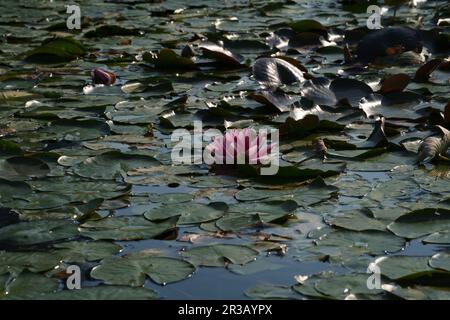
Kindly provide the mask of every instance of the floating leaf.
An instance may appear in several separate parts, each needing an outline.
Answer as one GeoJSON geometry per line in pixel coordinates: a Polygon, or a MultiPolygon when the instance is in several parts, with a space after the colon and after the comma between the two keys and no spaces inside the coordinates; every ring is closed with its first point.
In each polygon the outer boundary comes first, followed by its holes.
{"type": "Polygon", "coordinates": [[[103,25],[93,30],[91,30],[85,33],[84,36],[88,38],[104,38],[112,36],[135,36],[140,35],[139,30],[135,29],[129,29],[116,25],[103,25]]]}
{"type": "Polygon", "coordinates": [[[379,91],[380,94],[386,94],[394,92],[400,92],[404,90],[407,86],[410,83],[411,79],[407,74],[397,74],[384,78],[381,83],[381,87],[379,91]]]}
{"type": "Polygon", "coordinates": [[[432,72],[434,71],[442,64],[443,60],[438,58],[439,59],[432,59],[422,66],[416,71],[414,80],[418,82],[427,82],[429,79],[432,72]]]}
{"type": "Polygon", "coordinates": [[[374,261],[374,264],[379,268],[382,275],[387,277],[393,280],[398,280],[413,279],[424,275],[428,275],[436,271],[431,268],[428,264],[428,257],[400,256],[385,256],[379,258],[374,261]]]}
{"type": "Polygon", "coordinates": [[[237,67],[241,66],[244,59],[241,55],[232,53],[231,51],[223,47],[213,43],[207,42],[199,44],[199,48],[202,49],[204,56],[225,64],[231,66],[237,67]]]}
{"type": "Polygon", "coordinates": [[[171,204],[163,205],[159,207],[152,209],[144,214],[144,217],[149,220],[152,221],[164,220],[173,217],[179,217],[178,224],[194,224],[206,222],[210,221],[215,220],[223,216],[224,212],[225,211],[221,210],[216,206],[214,204],[206,205],[198,203],[190,203],[189,205],[183,204],[171,204]]]}
{"type": "Polygon", "coordinates": [[[319,292],[331,298],[338,299],[344,299],[351,295],[355,295],[356,297],[359,295],[373,295],[381,293],[383,291],[380,289],[369,289],[367,285],[368,274],[351,274],[349,275],[337,275],[333,277],[326,278],[318,280],[315,285],[315,289],[319,292]]]}
{"type": "Polygon", "coordinates": [[[399,217],[395,221],[388,225],[388,229],[395,234],[399,236],[411,239],[421,237],[436,232],[449,230],[450,226],[450,210],[429,208],[430,209],[424,209],[412,211],[399,217]]]}
{"type": "Polygon", "coordinates": [[[175,228],[175,222],[171,220],[164,221],[159,223],[153,223],[142,217],[128,216],[120,217],[107,218],[95,221],[88,221],[81,225],[80,231],[82,235],[98,240],[102,239],[123,240],[132,240],[149,239],[157,237],[175,228]]]}
{"type": "Polygon", "coordinates": [[[117,285],[125,285],[137,287],[144,285],[146,275],[156,283],[162,285],[180,281],[186,279],[195,271],[195,267],[191,264],[183,260],[167,257],[162,257],[138,252],[124,257],[113,257],[102,260],[100,265],[95,267],[91,272],[92,278],[103,280],[106,284],[117,285]]]}
{"type": "Polygon", "coordinates": [[[223,244],[214,244],[200,247],[195,247],[186,251],[182,252],[182,256],[186,258],[196,266],[219,267],[223,267],[229,263],[234,264],[245,264],[255,260],[259,253],[255,250],[243,245],[223,244]]]}
{"type": "Polygon", "coordinates": [[[59,264],[60,261],[58,256],[48,252],[30,252],[26,251],[22,252],[12,252],[0,251],[0,274],[11,273],[18,274],[25,270],[36,273],[50,270],[59,264]]]}
{"type": "Polygon", "coordinates": [[[450,272],[450,254],[448,253],[442,252],[432,256],[429,261],[429,265],[433,268],[450,272]]]}
{"type": "Polygon", "coordinates": [[[258,285],[260,286],[253,287],[245,291],[245,295],[251,298],[258,299],[268,299],[272,300],[285,299],[297,299],[296,295],[290,287],[277,286],[269,285],[258,285]]]}
{"type": "Polygon", "coordinates": [[[282,85],[288,85],[297,82],[301,83],[305,81],[303,72],[296,67],[290,63],[282,59],[278,58],[260,58],[255,61],[253,68],[253,74],[256,80],[268,87],[276,88],[282,85]]]}
{"type": "Polygon", "coordinates": [[[29,245],[43,243],[71,238],[75,237],[79,235],[77,225],[69,221],[61,220],[63,221],[47,221],[38,221],[22,222],[4,227],[0,229],[0,241],[17,245],[29,245]]]}
{"type": "Polygon", "coordinates": [[[403,299],[410,300],[450,300],[450,291],[448,288],[425,286],[417,285],[410,287],[403,287],[396,285],[388,284],[381,286],[384,290],[394,295],[403,299]]]}
{"type": "Polygon", "coordinates": [[[96,179],[112,179],[120,174],[124,174],[126,171],[144,167],[150,167],[158,164],[158,161],[152,157],[138,154],[126,154],[116,151],[111,151],[92,157],[91,157],[73,167],[74,172],[78,175],[84,177],[96,179]]]}
{"type": "Polygon", "coordinates": [[[138,288],[133,288],[122,286],[103,285],[95,287],[87,287],[77,290],[64,290],[51,294],[44,295],[41,299],[50,300],[151,300],[159,298],[157,292],[151,289],[136,287],[138,288]]]}
{"type": "Polygon", "coordinates": [[[24,272],[18,275],[12,275],[3,279],[0,275],[0,295],[0,299],[17,300],[29,300],[41,298],[46,294],[52,293],[58,289],[59,285],[58,281],[45,276],[26,272],[24,272]]]}
{"type": "Polygon", "coordinates": [[[442,132],[441,137],[432,136],[424,139],[419,148],[419,162],[428,162],[432,160],[437,158],[442,157],[446,158],[446,153],[450,145],[450,131],[441,126],[437,126],[440,131],[442,132]]]}
{"type": "Polygon", "coordinates": [[[86,49],[84,47],[79,41],[69,38],[57,38],[53,39],[49,39],[44,41],[41,46],[31,50],[23,54],[22,56],[27,62],[38,63],[56,63],[67,62],[75,59],[82,56],[86,53],[86,49]]]}
{"type": "Polygon", "coordinates": [[[158,53],[147,53],[143,55],[143,59],[148,62],[154,65],[155,68],[164,70],[169,69],[169,70],[174,69],[195,69],[196,67],[195,63],[191,59],[182,56],[178,56],[173,50],[165,48],[161,48],[158,53]]]}
{"type": "Polygon", "coordinates": [[[61,261],[72,262],[76,262],[81,263],[85,261],[92,261],[99,260],[106,257],[119,253],[122,247],[114,243],[98,241],[98,242],[74,242],[67,242],[53,245],[53,247],[57,249],[53,254],[53,256],[59,256],[61,261]]]}

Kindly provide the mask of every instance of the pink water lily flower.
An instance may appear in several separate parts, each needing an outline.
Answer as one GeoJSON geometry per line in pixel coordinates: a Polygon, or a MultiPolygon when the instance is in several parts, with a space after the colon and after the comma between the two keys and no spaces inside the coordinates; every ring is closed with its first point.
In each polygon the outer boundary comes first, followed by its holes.
{"type": "Polygon", "coordinates": [[[206,147],[207,151],[214,157],[215,164],[265,164],[269,163],[273,155],[271,153],[275,144],[273,143],[269,143],[267,135],[264,130],[257,133],[254,129],[235,129],[229,130],[223,135],[215,137],[214,141],[206,147]]]}

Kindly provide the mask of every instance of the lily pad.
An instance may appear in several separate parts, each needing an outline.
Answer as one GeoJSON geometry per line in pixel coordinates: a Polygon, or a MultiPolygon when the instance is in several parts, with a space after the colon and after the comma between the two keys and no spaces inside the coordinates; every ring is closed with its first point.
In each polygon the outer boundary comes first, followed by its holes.
{"type": "Polygon", "coordinates": [[[64,220],[60,221],[56,220],[57,221],[38,221],[22,222],[15,224],[9,225],[0,229],[0,242],[10,243],[17,245],[29,245],[49,242],[71,238],[79,236],[78,227],[73,222],[64,220]]]}
{"type": "Polygon", "coordinates": [[[153,281],[158,284],[163,285],[183,280],[187,278],[195,271],[195,267],[191,264],[182,260],[173,258],[156,256],[149,254],[134,253],[124,257],[113,257],[102,260],[100,265],[94,268],[91,272],[92,278],[103,280],[106,284],[117,285],[124,285],[138,287],[143,285],[147,276],[153,281]]]}
{"type": "Polygon", "coordinates": [[[178,224],[194,224],[206,222],[210,221],[215,220],[223,216],[224,211],[219,209],[218,206],[213,205],[215,204],[206,205],[198,203],[190,203],[189,205],[181,204],[169,204],[161,206],[146,212],[144,215],[145,218],[151,221],[155,221],[164,220],[173,217],[179,217],[178,224]]]}
{"type": "Polygon", "coordinates": [[[109,239],[116,240],[132,240],[149,239],[157,237],[175,228],[175,222],[170,219],[159,223],[153,223],[142,217],[130,216],[126,216],[122,217],[117,217],[107,218],[95,221],[88,221],[80,226],[80,230],[81,234],[96,240],[105,240],[109,239]]]}
{"type": "Polygon", "coordinates": [[[215,244],[206,246],[196,247],[182,252],[182,256],[184,257],[197,266],[216,267],[223,267],[228,264],[239,264],[243,265],[255,260],[259,253],[259,252],[244,245],[222,244],[215,244]]]}

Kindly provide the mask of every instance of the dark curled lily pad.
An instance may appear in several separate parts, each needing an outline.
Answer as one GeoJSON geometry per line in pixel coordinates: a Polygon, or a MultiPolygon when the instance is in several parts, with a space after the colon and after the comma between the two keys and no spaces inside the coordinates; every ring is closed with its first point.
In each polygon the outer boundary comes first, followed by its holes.
{"type": "Polygon", "coordinates": [[[54,39],[45,40],[40,47],[31,50],[25,53],[20,57],[24,58],[27,62],[40,63],[56,63],[67,62],[75,59],[82,56],[86,53],[86,49],[84,47],[79,41],[69,38],[58,38],[54,39]]]}
{"type": "Polygon", "coordinates": [[[206,42],[200,44],[199,47],[202,50],[205,57],[210,58],[216,61],[224,64],[230,66],[238,67],[242,66],[242,63],[244,59],[241,55],[233,53],[229,50],[219,45],[212,43],[206,42]]]}
{"type": "Polygon", "coordinates": [[[329,88],[335,95],[337,100],[347,99],[352,106],[358,106],[360,100],[364,97],[368,96],[373,93],[372,88],[363,82],[353,79],[343,79],[339,78],[332,81],[329,88]]]}
{"type": "Polygon", "coordinates": [[[253,74],[256,80],[264,85],[268,87],[276,88],[284,85],[288,85],[292,84],[296,82],[301,83],[305,81],[303,72],[296,67],[290,63],[282,59],[278,58],[260,58],[255,61],[253,68],[253,74]]]}
{"type": "Polygon", "coordinates": [[[447,160],[447,151],[450,146],[450,131],[443,127],[438,125],[437,127],[441,132],[441,137],[432,136],[424,139],[419,148],[419,162],[428,162],[434,159],[439,160],[439,158],[443,158],[443,159],[447,160]]]}
{"type": "Polygon", "coordinates": [[[138,287],[143,285],[147,276],[156,283],[162,285],[180,281],[186,279],[195,271],[195,267],[187,261],[169,257],[163,257],[145,253],[138,252],[122,257],[112,257],[102,260],[100,265],[94,268],[91,272],[91,277],[102,280],[107,284],[116,285],[124,285],[138,287]]]}
{"type": "Polygon", "coordinates": [[[243,245],[223,244],[215,244],[199,247],[195,247],[181,253],[183,257],[187,259],[197,266],[218,267],[225,267],[228,263],[235,264],[245,264],[255,260],[259,253],[255,250],[243,245]]]}
{"type": "Polygon", "coordinates": [[[415,74],[414,80],[418,82],[426,82],[429,80],[431,73],[437,69],[443,62],[443,60],[438,58],[439,59],[433,59],[429,61],[418,69],[415,74]]]}
{"type": "Polygon", "coordinates": [[[380,94],[386,94],[394,92],[400,92],[404,90],[407,86],[410,83],[411,79],[407,74],[397,74],[395,75],[389,76],[383,79],[381,83],[381,87],[379,91],[380,94]]]}
{"type": "MultiPolygon", "coordinates": [[[[187,204],[169,204],[161,206],[146,212],[144,215],[145,218],[152,221],[164,220],[173,217],[179,217],[178,224],[193,224],[206,222],[210,221],[215,220],[223,216],[224,212],[225,211],[214,205],[215,204],[206,205],[198,203],[191,203],[187,204]]],[[[226,208],[226,204],[223,202],[222,207],[226,208]]]]}
{"type": "Polygon", "coordinates": [[[43,243],[71,238],[78,236],[79,234],[77,225],[70,221],[64,220],[60,221],[38,221],[22,222],[4,227],[0,229],[0,242],[10,243],[17,245],[27,245],[43,243]]]}
{"type": "Polygon", "coordinates": [[[388,27],[374,31],[373,31],[364,36],[358,44],[358,60],[366,63],[373,62],[378,57],[380,57],[397,54],[407,51],[411,51],[415,50],[420,52],[422,49],[422,41],[420,35],[416,30],[406,27],[388,27]]]}
{"type": "Polygon", "coordinates": [[[12,252],[0,251],[0,275],[4,274],[9,272],[18,274],[25,270],[32,272],[40,272],[47,271],[52,269],[59,264],[60,260],[58,256],[53,254],[49,252],[40,252],[18,251],[12,252]]]}

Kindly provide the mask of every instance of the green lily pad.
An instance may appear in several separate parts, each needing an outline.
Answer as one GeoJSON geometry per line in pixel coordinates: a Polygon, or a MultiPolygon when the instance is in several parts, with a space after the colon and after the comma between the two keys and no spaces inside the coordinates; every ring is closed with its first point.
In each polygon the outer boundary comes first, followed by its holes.
{"type": "Polygon", "coordinates": [[[40,272],[47,271],[53,268],[59,264],[59,260],[58,256],[48,252],[12,252],[0,251],[0,274],[9,273],[7,272],[18,274],[25,270],[32,272],[40,272]]]}
{"type": "Polygon", "coordinates": [[[444,231],[435,232],[429,235],[422,240],[424,243],[443,244],[450,244],[450,231],[448,230],[444,231]]]}
{"type": "Polygon", "coordinates": [[[254,226],[260,226],[269,223],[284,222],[288,219],[293,217],[292,213],[297,207],[297,202],[290,200],[286,201],[258,202],[247,202],[231,205],[228,213],[216,222],[216,226],[225,231],[236,231],[243,228],[254,226]]]}
{"type": "Polygon", "coordinates": [[[412,239],[424,236],[436,232],[450,230],[450,210],[429,208],[431,209],[424,209],[412,211],[399,217],[395,221],[388,225],[389,230],[398,236],[412,239]]]}
{"type": "Polygon", "coordinates": [[[429,263],[429,265],[433,268],[450,272],[450,254],[445,252],[441,252],[441,253],[436,254],[430,258],[429,263]]]}
{"type": "Polygon", "coordinates": [[[31,50],[23,54],[22,56],[27,62],[40,63],[57,63],[70,61],[82,56],[86,53],[85,47],[78,41],[71,38],[58,38],[54,39],[50,39],[43,42],[41,46],[31,50]]]}
{"type": "Polygon", "coordinates": [[[80,227],[81,234],[96,240],[132,240],[151,239],[159,236],[175,228],[175,223],[173,220],[169,220],[158,223],[153,223],[142,217],[138,216],[125,216],[121,217],[117,217],[107,218],[95,221],[90,221],[83,223],[80,227]]]}
{"type": "Polygon", "coordinates": [[[169,204],[161,206],[146,212],[144,215],[145,218],[151,221],[155,221],[164,220],[173,217],[179,216],[178,224],[182,225],[185,224],[194,224],[206,222],[210,221],[215,220],[223,216],[224,211],[219,209],[213,205],[206,205],[198,203],[190,203],[189,205],[183,204],[169,204]]]}
{"type": "Polygon", "coordinates": [[[437,271],[429,266],[427,257],[401,256],[386,256],[378,258],[373,262],[380,270],[381,274],[393,280],[398,280],[413,279],[425,275],[429,275],[437,271]]]}
{"type": "Polygon", "coordinates": [[[45,276],[32,273],[25,272],[16,276],[4,277],[0,276],[0,299],[15,300],[26,300],[37,299],[55,291],[58,289],[59,285],[58,281],[45,276]]]}
{"type": "Polygon", "coordinates": [[[40,299],[49,300],[153,300],[158,298],[157,292],[151,289],[137,287],[136,288],[127,287],[123,286],[102,285],[95,287],[88,287],[77,290],[64,290],[54,293],[45,295],[40,299]]]}
{"type": "Polygon", "coordinates": [[[386,224],[379,220],[373,218],[369,216],[361,211],[352,211],[340,216],[325,217],[325,220],[327,223],[333,226],[349,230],[358,231],[376,230],[381,231],[386,231],[386,224]]]}
{"type": "Polygon", "coordinates": [[[381,293],[383,291],[380,289],[369,289],[367,285],[369,274],[351,274],[349,275],[337,275],[333,277],[325,278],[317,281],[315,285],[315,289],[319,292],[327,296],[331,297],[335,299],[344,299],[351,294],[355,295],[356,297],[359,295],[372,295],[381,293]]]}
{"type": "Polygon", "coordinates": [[[15,224],[9,225],[0,229],[0,241],[17,245],[29,245],[49,242],[71,238],[79,236],[78,227],[77,225],[70,221],[62,220],[58,220],[54,221],[38,221],[22,222],[15,224]]]}
{"type": "Polygon", "coordinates": [[[385,232],[377,231],[370,231],[360,232],[339,230],[341,231],[330,232],[321,236],[320,239],[316,240],[318,249],[325,247],[335,247],[340,248],[344,251],[349,250],[356,250],[356,252],[366,253],[374,255],[379,254],[383,254],[386,252],[396,252],[402,249],[405,245],[405,241],[404,239],[385,232]]]}
{"type": "Polygon", "coordinates": [[[111,151],[89,158],[73,167],[73,171],[78,175],[84,177],[96,179],[112,179],[120,173],[125,174],[126,171],[143,167],[149,167],[157,165],[158,161],[149,156],[134,154],[126,154],[115,151],[111,151]]]}
{"type": "Polygon", "coordinates": [[[260,285],[250,288],[245,291],[245,295],[251,298],[256,299],[284,300],[287,299],[298,299],[298,296],[294,293],[290,287],[279,286],[269,285],[260,285]]]}
{"type": "Polygon", "coordinates": [[[27,179],[30,177],[42,177],[46,175],[50,172],[49,166],[43,161],[35,158],[27,157],[22,157],[18,156],[16,157],[12,157],[5,160],[0,160],[0,175],[3,179],[12,180],[22,180],[27,179]]]}
{"type": "Polygon", "coordinates": [[[338,189],[337,187],[327,185],[320,177],[305,188],[285,189],[279,190],[247,188],[236,193],[235,196],[236,200],[245,201],[260,200],[269,201],[294,200],[299,205],[311,205],[322,201],[331,197],[338,189]]]}
{"type": "Polygon", "coordinates": [[[32,192],[31,188],[30,187],[26,182],[18,181],[11,181],[4,179],[0,179],[0,203],[9,200],[15,196],[19,195],[23,197],[32,192]]]}
{"type": "Polygon", "coordinates": [[[120,252],[122,247],[114,243],[98,241],[98,242],[74,242],[67,242],[53,245],[54,248],[57,249],[53,254],[55,256],[59,256],[61,261],[72,262],[76,262],[81,263],[85,261],[93,261],[102,259],[120,252]]]}
{"type": "Polygon", "coordinates": [[[198,266],[217,267],[222,267],[229,263],[234,264],[245,264],[255,260],[259,253],[259,252],[244,245],[222,244],[215,244],[199,247],[195,247],[186,251],[182,252],[182,256],[186,258],[194,264],[198,266]]]}
{"type": "Polygon", "coordinates": [[[195,267],[188,262],[178,259],[137,253],[122,257],[113,257],[102,260],[100,265],[94,268],[91,272],[91,276],[96,279],[103,280],[106,284],[117,285],[140,286],[144,285],[146,275],[156,283],[162,285],[180,281],[186,279],[195,271],[195,267]]]}

